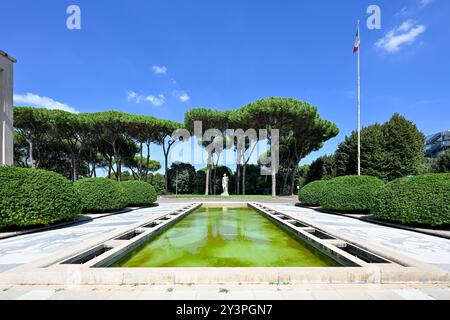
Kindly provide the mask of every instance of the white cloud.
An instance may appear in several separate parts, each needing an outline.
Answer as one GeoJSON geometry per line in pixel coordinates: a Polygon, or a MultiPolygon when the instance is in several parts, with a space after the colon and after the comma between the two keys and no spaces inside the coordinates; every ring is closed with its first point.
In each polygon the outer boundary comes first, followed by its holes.
{"type": "Polygon", "coordinates": [[[403,47],[405,45],[411,44],[415,42],[419,35],[425,32],[427,28],[423,25],[417,25],[413,20],[408,20],[403,22],[399,27],[395,28],[387,33],[384,37],[378,40],[375,44],[376,48],[382,49],[390,53],[394,53],[400,51],[403,47]]]}
{"type": "Polygon", "coordinates": [[[136,103],[142,103],[140,102],[145,101],[149,102],[155,106],[162,106],[165,102],[165,97],[162,93],[157,96],[151,95],[145,97],[142,95],[137,94],[135,91],[131,90],[127,92],[127,99],[128,101],[132,101],[136,103]]]}
{"type": "Polygon", "coordinates": [[[399,32],[401,32],[405,33],[412,29],[414,25],[414,22],[412,20],[408,20],[404,22],[397,28],[398,33],[399,32]]]}
{"type": "Polygon", "coordinates": [[[421,0],[420,3],[420,7],[423,8],[427,6],[433,2],[433,0],[421,0]]]}
{"type": "Polygon", "coordinates": [[[186,93],[184,93],[179,97],[180,101],[185,102],[189,101],[190,100],[190,96],[186,93]]]}
{"type": "Polygon", "coordinates": [[[162,66],[156,66],[156,65],[152,67],[153,72],[156,74],[167,74],[168,69],[166,68],[168,67],[162,66]]]}
{"type": "Polygon", "coordinates": [[[408,9],[407,7],[403,7],[400,11],[395,14],[395,16],[406,16],[408,13],[408,9]]]}
{"type": "Polygon", "coordinates": [[[129,101],[133,101],[137,103],[140,103],[142,99],[142,96],[137,94],[136,92],[132,91],[128,91],[127,94],[127,100],[129,101]]]}
{"type": "Polygon", "coordinates": [[[145,100],[149,102],[155,106],[162,106],[165,102],[165,96],[163,94],[159,94],[161,95],[155,96],[151,95],[146,97],[145,100]]]}
{"type": "Polygon", "coordinates": [[[137,96],[136,92],[132,91],[128,91],[127,94],[127,99],[130,100],[136,99],[138,95],[137,96]]]}
{"type": "Polygon", "coordinates": [[[173,93],[174,96],[178,98],[181,102],[186,102],[190,100],[190,96],[184,91],[174,90],[173,93]]]}
{"type": "Polygon", "coordinates": [[[30,93],[23,94],[25,95],[19,94],[14,94],[14,105],[21,105],[19,104],[35,107],[48,109],[53,110],[61,110],[76,114],[80,113],[76,109],[68,105],[54,100],[48,97],[40,96],[36,94],[30,93]]]}

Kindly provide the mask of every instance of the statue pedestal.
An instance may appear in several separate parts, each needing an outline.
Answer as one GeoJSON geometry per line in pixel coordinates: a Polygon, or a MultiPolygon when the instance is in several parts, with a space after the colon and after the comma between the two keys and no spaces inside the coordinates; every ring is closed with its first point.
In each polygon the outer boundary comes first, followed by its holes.
{"type": "Polygon", "coordinates": [[[229,197],[230,196],[228,192],[225,192],[220,195],[223,197],[229,197]]]}

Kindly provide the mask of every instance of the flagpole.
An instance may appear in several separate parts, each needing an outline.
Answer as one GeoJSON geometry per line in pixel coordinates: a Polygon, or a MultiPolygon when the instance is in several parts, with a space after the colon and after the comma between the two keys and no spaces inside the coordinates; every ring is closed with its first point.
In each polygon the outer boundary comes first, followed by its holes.
{"type": "Polygon", "coordinates": [[[358,20],[357,24],[359,40],[359,46],[357,54],[358,56],[358,89],[357,106],[358,112],[357,110],[358,116],[358,176],[362,175],[361,174],[361,101],[360,80],[360,58],[361,42],[360,37],[361,39],[360,28],[360,21],[358,20]]]}

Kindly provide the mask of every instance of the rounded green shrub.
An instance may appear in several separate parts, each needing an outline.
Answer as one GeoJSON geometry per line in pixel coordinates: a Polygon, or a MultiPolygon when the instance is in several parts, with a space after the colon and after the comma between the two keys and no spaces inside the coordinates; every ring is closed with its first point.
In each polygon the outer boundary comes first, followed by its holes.
{"type": "Polygon", "coordinates": [[[74,187],[72,182],[61,175],[50,171],[20,168],[10,167],[0,167],[0,228],[13,227],[27,227],[53,224],[58,222],[74,220],[81,212],[80,196],[74,187]]]}
{"type": "Polygon", "coordinates": [[[329,180],[319,180],[310,183],[300,189],[299,194],[299,200],[303,204],[310,206],[320,206],[321,204],[321,198],[323,194],[323,189],[326,184],[329,180]]]}
{"type": "Polygon", "coordinates": [[[376,195],[376,201],[372,213],[376,218],[407,224],[420,224],[433,226],[450,225],[450,173],[444,174],[431,174],[407,178],[402,178],[394,181],[381,188],[376,195]]]}
{"type": "Polygon", "coordinates": [[[125,198],[126,198],[127,206],[148,206],[157,201],[157,195],[154,187],[148,183],[140,181],[127,181],[121,183],[123,190],[125,198]]]}
{"type": "Polygon", "coordinates": [[[370,213],[371,208],[374,206],[376,192],[382,187],[384,186],[384,182],[378,178],[370,176],[344,176],[329,180],[322,190],[321,207],[325,209],[341,212],[354,213],[370,213]]]}
{"type": "Polygon", "coordinates": [[[122,209],[127,206],[127,201],[124,195],[121,185],[117,181],[105,178],[86,178],[75,182],[75,186],[79,193],[80,193],[83,211],[85,212],[98,213],[116,211],[122,209]]]}

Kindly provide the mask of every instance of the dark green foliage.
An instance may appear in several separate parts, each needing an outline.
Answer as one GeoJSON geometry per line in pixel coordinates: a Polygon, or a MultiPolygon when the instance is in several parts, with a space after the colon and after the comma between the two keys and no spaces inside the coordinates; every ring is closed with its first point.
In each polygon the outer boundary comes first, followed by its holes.
{"type": "Polygon", "coordinates": [[[152,185],[159,196],[165,194],[165,180],[164,175],[158,173],[154,174],[153,173],[149,173],[149,174],[146,181],[152,185]]]}
{"type": "MultiPolygon", "coordinates": [[[[379,177],[381,179],[389,181],[405,176],[418,174],[423,168],[423,153],[424,136],[413,123],[409,121],[399,114],[395,114],[389,121],[382,125],[376,124],[363,129],[361,132],[361,162],[362,174],[379,177]]],[[[340,144],[335,154],[335,158],[336,172],[337,176],[351,175],[357,173],[357,132],[353,132],[344,142],[340,144]]]]}
{"type": "Polygon", "coordinates": [[[306,176],[305,184],[307,184],[317,180],[328,180],[336,177],[336,173],[335,156],[322,156],[314,161],[310,166],[306,176]]]}
{"type": "Polygon", "coordinates": [[[123,167],[127,167],[140,180],[146,180],[148,173],[154,170],[158,170],[160,165],[150,159],[150,143],[161,143],[162,136],[175,125],[167,127],[168,122],[147,116],[137,116],[121,112],[111,111],[89,114],[73,114],[59,110],[51,110],[27,107],[14,107],[15,141],[15,161],[18,166],[45,169],[58,172],[74,180],[84,177],[96,177],[96,169],[103,168],[108,170],[108,177],[120,180],[123,167]]]}
{"type": "Polygon", "coordinates": [[[385,183],[379,178],[368,176],[343,176],[328,181],[324,186],[322,191],[323,195],[320,202],[322,208],[340,212],[359,213],[369,213],[373,207],[376,193],[385,183]]]}
{"type": "Polygon", "coordinates": [[[418,171],[418,175],[421,175],[434,173],[438,173],[436,170],[436,159],[426,157],[425,155],[422,159],[422,161],[418,171]]]}
{"type": "Polygon", "coordinates": [[[306,180],[310,169],[310,165],[301,165],[303,166],[299,166],[296,173],[296,180],[297,186],[299,186],[301,188],[306,185],[306,180]]]}
{"type": "Polygon", "coordinates": [[[35,170],[22,168],[4,167],[0,167],[0,228],[11,227],[21,227],[45,225],[51,224],[62,221],[74,220],[81,212],[80,198],[71,181],[56,173],[42,170],[35,170]]]}
{"type": "Polygon", "coordinates": [[[127,181],[134,181],[136,180],[132,174],[128,171],[123,171],[122,174],[122,182],[127,181]]]}
{"type": "Polygon", "coordinates": [[[261,175],[261,167],[257,165],[246,165],[246,177],[245,181],[246,185],[246,195],[266,195],[270,194],[271,185],[271,181],[269,176],[261,175]]]}
{"type": "Polygon", "coordinates": [[[328,182],[327,180],[319,180],[310,183],[300,189],[299,194],[299,199],[301,203],[309,206],[320,206],[323,195],[323,190],[325,186],[328,182]]]}
{"type": "MultiPolygon", "coordinates": [[[[384,141],[383,126],[376,124],[362,129],[361,134],[361,167],[363,175],[375,176],[386,180],[386,174],[384,168],[384,162],[385,158],[384,147],[385,149],[384,141]]],[[[357,132],[353,132],[350,136],[346,137],[344,142],[340,144],[335,154],[335,161],[336,175],[339,176],[352,175],[357,173],[357,132]]]]}
{"type": "Polygon", "coordinates": [[[372,212],[376,218],[408,224],[421,224],[435,226],[446,225],[450,224],[450,174],[432,174],[398,179],[381,188],[376,195],[376,200],[372,212]]]}
{"type": "Polygon", "coordinates": [[[413,123],[409,121],[399,114],[395,114],[383,127],[384,134],[385,148],[386,153],[385,158],[385,163],[387,178],[389,181],[410,175],[416,175],[421,165],[423,157],[425,137],[424,136],[413,123]]]}
{"type": "Polygon", "coordinates": [[[75,186],[79,193],[80,193],[82,206],[84,212],[89,212],[96,213],[116,211],[124,208],[127,204],[127,200],[119,183],[111,179],[101,178],[87,178],[75,182],[75,186]]]}
{"type": "Polygon", "coordinates": [[[176,193],[178,189],[178,194],[193,194],[194,190],[195,177],[196,173],[195,167],[190,164],[184,163],[174,163],[171,167],[168,172],[169,186],[169,193],[176,193]]]}
{"type": "Polygon", "coordinates": [[[157,195],[154,187],[147,182],[137,181],[126,181],[121,183],[126,200],[127,206],[148,206],[154,203],[157,199],[157,195]]]}
{"type": "Polygon", "coordinates": [[[205,192],[206,187],[205,183],[206,175],[206,167],[205,169],[197,171],[195,176],[194,183],[194,194],[204,194],[205,192]]]}
{"type": "Polygon", "coordinates": [[[440,173],[449,173],[450,171],[450,150],[447,150],[439,155],[434,166],[434,168],[435,172],[440,173]]]}

